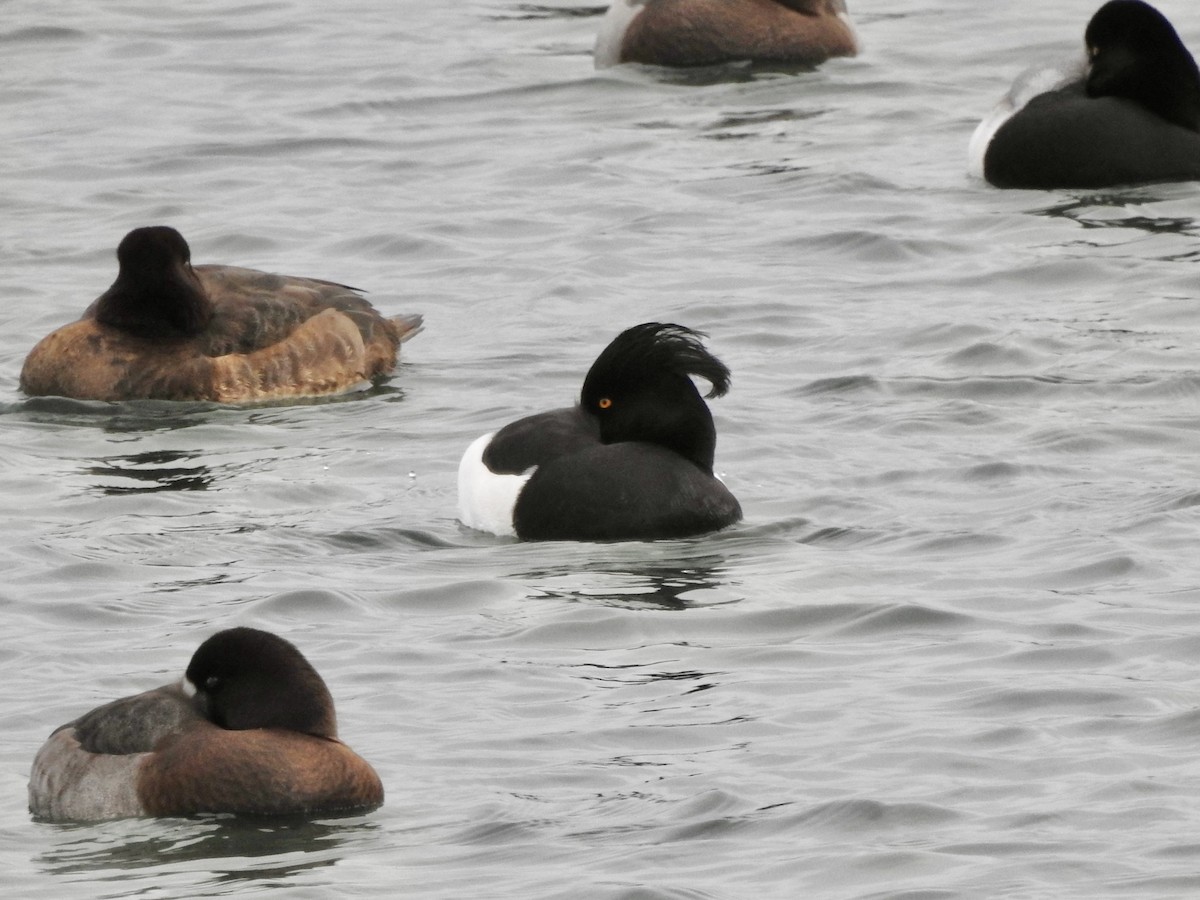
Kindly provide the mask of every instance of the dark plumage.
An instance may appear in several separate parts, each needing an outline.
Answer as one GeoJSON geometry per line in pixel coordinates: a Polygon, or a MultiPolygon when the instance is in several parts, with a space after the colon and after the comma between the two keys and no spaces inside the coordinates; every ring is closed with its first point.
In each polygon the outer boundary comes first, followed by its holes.
{"type": "Polygon", "coordinates": [[[981,125],[972,141],[972,153],[979,157],[981,174],[994,186],[1009,188],[1096,188],[1121,184],[1200,179],[1200,71],[1170,22],[1160,12],[1140,0],[1111,0],[1096,12],[1085,31],[1089,65],[1085,75],[1033,96],[1024,106],[1010,99],[1000,110],[981,125]]]}
{"type": "Polygon", "coordinates": [[[584,379],[579,407],[595,416],[599,426],[601,444],[641,441],[667,447],[711,474],[714,459],[716,436],[712,418],[691,379],[691,375],[711,382],[707,398],[723,397],[729,390],[731,377],[728,369],[702,345],[699,334],[681,326],[650,323],[627,329],[600,354],[584,379]]]}
{"type": "Polygon", "coordinates": [[[741,506],[713,472],[716,435],[711,414],[692,380],[693,375],[711,382],[709,397],[721,396],[729,389],[730,371],[703,346],[698,333],[678,325],[647,323],[623,331],[599,356],[585,377],[579,405],[526,417],[476,441],[464,455],[459,477],[460,509],[463,521],[474,528],[531,539],[611,540],[680,537],[720,529],[741,519],[741,506]]]}
{"type": "Polygon", "coordinates": [[[211,636],[194,654],[184,679],[189,691],[175,683],[106,704],[57,729],[34,758],[29,788],[29,808],[36,817],[57,821],[85,821],[145,815],[185,815],[208,812],[274,815],[363,810],[382,804],[383,789],[375,771],[338,739],[332,698],[320,676],[293,645],[271,633],[237,627],[211,636]]]}
{"type": "Polygon", "coordinates": [[[400,344],[421,330],[421,316],[382,317],[355,289],[325,281],[283,276],[230,266],[192,266],[187,242],[172,228],[157,226],[132,230],[118,246],[119,273],[112,286],[90,305],[81,319],[46,336],[28,355],[21,374],[21,387],[26,393],[112,401],[137,399],[202,400],[230,403],[338,393],[389,373],[394,368],[400,344]]]}
{"type": "Polygon", "coordinates": [[[1194,132],[1200,130],[1200,71],[1170,21],[1157,10],[1140,0],[1112,0],[1098,10],[1084,32],[1090,65],[1086,81],[1088,97],[1114,97],[1128,100],[1181,127],[1194,132]]]}

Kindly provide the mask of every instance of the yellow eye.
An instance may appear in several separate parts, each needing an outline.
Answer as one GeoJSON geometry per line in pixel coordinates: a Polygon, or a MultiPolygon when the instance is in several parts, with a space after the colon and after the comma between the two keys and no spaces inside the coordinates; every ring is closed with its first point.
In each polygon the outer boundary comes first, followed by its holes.
{"type": "Polygon", "coordinates": [[[599,408],[605,410],[609,409],[612,405],[612,400],[606,397],[599,400],[598,403],[599,408]]]}

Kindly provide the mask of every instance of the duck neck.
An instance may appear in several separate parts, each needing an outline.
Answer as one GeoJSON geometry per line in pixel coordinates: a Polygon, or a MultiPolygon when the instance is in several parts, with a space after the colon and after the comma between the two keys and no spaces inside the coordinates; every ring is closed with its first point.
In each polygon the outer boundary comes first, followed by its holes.
{"type": "Polygon", "coordinates": [[[1193,131],[1200,131],[1200,73],[1193,58],[1185,52],[1185,58],[1175,61],[1172,67],[1173,71],[1169,77],[1176,79],[1179,89],[1163,99],[1162,108],[1155,111],[1172,122],[1193,131]]]}
{"type": "Polygon", "coordinates": [[[1190,56],[1187,60],[1162,61],[1157,63],[1154,71],[1142,70],[1135,73],[1111,73],[1103,66],[1094,66],[1089,74],[1087,85],[1088,94],[1093,97],[1112,96],[1132,101],[1170,122],[1192,131],[1200,131],[1200,77],[1190,56]]]}
{"type": "Polygon", "coordinates": [[[96,302],[95,315],[99,322],[137,336],[154,338],[189,337],[201,332],[208,324],[213,314],[213,305],[188,263],[157,272],[139,272],[133,278],[123,270],[114,283],[96,302]]]}
{"type": "Polygon", "coordinates": [[[689,377],[673,376],[644,386],[646,402],[631,399],[617,415],[599,417],[602,443],[615,443],[625,441],[639,441],[661,445],[687,459],[711,475],[715,454],[716,432],[710,410],[689,377]]]}

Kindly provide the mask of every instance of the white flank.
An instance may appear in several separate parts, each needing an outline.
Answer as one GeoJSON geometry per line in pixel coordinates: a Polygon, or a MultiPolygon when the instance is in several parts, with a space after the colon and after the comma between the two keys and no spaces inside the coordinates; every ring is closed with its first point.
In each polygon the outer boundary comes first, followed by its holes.
{"type": "Polygon", "coordinates": [[[594,64],[597,69],[619,65],[622,43],[626,32],[635,17],[643,10],[646,0],[614,0],[602,20],[594,48],[594,64]]]}
{"type": "Polygon", "coordinates": [[[468,447],[459,463],[458,478],[459,517],[463,524],[471,528],[502,536],[516,536],[513,521],[514,506],[522,488],[536,470],[536,466],[518,475],[497,474],[489,470],[481,458],[494,433],[489,433],[479,438],[468,447]]]}
{"type": "Polygon", "coordinates": [[[968,171],[971,176],[982,179],[984,175],[984,159],[988,148],[996,133],[1007,120],[1036,96],[1054,90],[1083,77],[1087,64],[1086,59],[1071,67],[1053,66],[1036,66],[1026,70],[1016,80],[1006,95],[980,123],[974,131],[968,147],[968,171]]]}

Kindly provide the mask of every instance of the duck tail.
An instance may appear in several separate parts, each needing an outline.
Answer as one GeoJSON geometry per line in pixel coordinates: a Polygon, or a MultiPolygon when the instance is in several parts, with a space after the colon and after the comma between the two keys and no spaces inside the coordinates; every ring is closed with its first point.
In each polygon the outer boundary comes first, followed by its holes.
{"type": "Polygon", "coordinates": [[[388,317],[395,327],[400,343],[406,342],[423,330],[423,314],[404,314],[388,317]]]}

